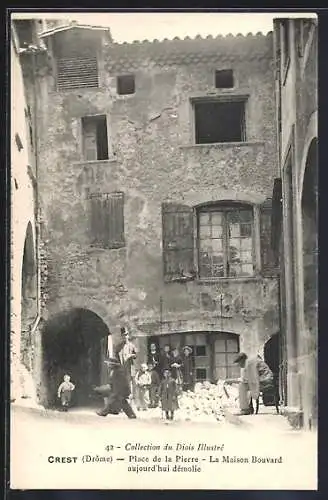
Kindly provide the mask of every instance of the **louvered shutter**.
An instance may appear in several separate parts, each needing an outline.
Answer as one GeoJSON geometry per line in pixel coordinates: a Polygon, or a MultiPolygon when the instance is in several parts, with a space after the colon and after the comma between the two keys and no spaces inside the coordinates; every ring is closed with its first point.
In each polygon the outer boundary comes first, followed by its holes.
{"type": "Polygon", "coordinates": [[[59,91],[63,91],[81,88],[93,88],[98,87],[98,65],[96,56],[86,55],[80,55],[59,58],[57,61],[57,87],[59,91]]]}
{"type": "Polygon", "coordinates": [[[268,199],[260,206],[260,235],[261,257],[261,263],[262,275],[268,277],[273,276],[277,274],[277,270],[275,266],[274,260],[274,256],[271,244],[271,236],[272,208],[272,199],[268,199]]]}
{"type": "Polygon", "coordinates": [[[165,281],[183,281],[195,278],[194,255],[194,224],[193,209],[185,205],[172,203],[162,203],[163,256],[164,274],[165,281]]]}

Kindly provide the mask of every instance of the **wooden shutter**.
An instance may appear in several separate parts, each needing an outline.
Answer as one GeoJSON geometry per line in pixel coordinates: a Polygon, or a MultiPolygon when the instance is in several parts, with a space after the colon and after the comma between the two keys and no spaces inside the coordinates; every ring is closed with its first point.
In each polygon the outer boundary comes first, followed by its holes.
{"type": "Polygon", "coordinates": [[[185,205],[172,203],[162,203],[163,253],[164,277],[166,281],[184,281],[195,278],[194,255],[194,224],[193,209],[185,205]]]}
{"type": "Polygon", "coordinates": [[[261,264],[262,272],[263,276],[273,276],[277,274],[277,271],[274,264],[274,257],[272,248],[271,243],[271,237],[272,205],[272,200],[268,199],[260,206],[260,235],[261,257],[261,264]]]}
{"type": "Polygon", "coordinates": [[[57,87],[59,91],[64,91],[81,88],[94,88],[98,87],[98,70],[97,57],[95,56],[79,54],[73,57],[60,58],[57,62],[57,87]]]}
{"type": "Polygon", "coordinates": [[[106,246],[109,248],[120,248],[125,245],[124,236],[124,193],[121,192],[112,193],[107,196],[105,202],[106,224],[105,222],[106,246]]]}
{"type": "Polygon", "coordinates": [[[90,208],[90,212],[91,245],[112,249],[123,247],[125,245],[124,236],[124,194],[120,192],[114,192],[116,193],[96,194],[92,195],[90,199],[91,204],[90,208]]]}

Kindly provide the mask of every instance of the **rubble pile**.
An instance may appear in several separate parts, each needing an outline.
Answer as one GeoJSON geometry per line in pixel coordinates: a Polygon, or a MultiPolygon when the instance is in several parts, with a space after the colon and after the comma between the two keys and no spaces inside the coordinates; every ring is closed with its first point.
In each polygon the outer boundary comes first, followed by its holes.
{"type": "Polygon", "coordinates": [[[230,411],[238,408],[238,386],[234,384],[234,385],[225,386],[224,381],[220,381],[216,384],[212,384],[209,382],[198,383],[195,385],[194,392],[191,391],[183,392],[179,398],[179,417],[185,420],[200,421],[208,420],[209,421],[223,421],[225,418],[225,410],[229,409],[230,411]]]}

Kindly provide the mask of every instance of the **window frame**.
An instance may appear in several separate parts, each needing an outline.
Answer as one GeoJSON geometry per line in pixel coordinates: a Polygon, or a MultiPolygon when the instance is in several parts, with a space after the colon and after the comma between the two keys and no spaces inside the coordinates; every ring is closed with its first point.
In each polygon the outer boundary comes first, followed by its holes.
{"type": "MultiPolygon", "coordinates": [[[[195,219],[194,228],[194,257],[197,279],[202,282],[210,281],[235,280],[243,281],[257,279],[259,276],[261,269],[260,227],[260,211],[258,206],[252,203],[231,201],[223,201],[219,202],[213,202],[195,207],[194,212],[195,219]],[[201,276],[200,271],[200,243],[199,230],[200,226],[199,221],[199,216],[201,213],[216,212],[230,212],[234,209],[247,209],[252,211],[252,248],[253,274],[250,276],[228,276],[226,271],[226,265],[224,265],[225,269],[225,276],[201,276]]],[[[224,232],[227,231],[228,224],[226,219],[225,224],[224,232]]],[[[226,240],[226,246],[228,243],[228,237],[226,240]]]]}
{"type": "MultiPolygon", "coordinates": [[[[191,143],[195,146],[201,147],[202,146],[207,146],[207,147],[219,144],[227,145],[228,144],[242,144],[247,143],[248,139],[247,129],[248,130],[247,124],[248,122],[248,110],[249,94],[231,94],[223,93],[222,95],[210,96],[204,96],[190,97],[189,102],[189,106],[191,117],[191,143]],[[242,134],[245,138],[241,141],[233,141],[201,143],[196,142],[196,127],[195,104],[202,103],[227,103],[242,102],[244,105],[244,110],[243,129],[242,134]]],[[[230,91],[234,89],[217,89],[217,91],[230,91]]]]}
{"type": "Polygon", "coordinates": [[[117,96],[122,97],[128,96],[132,96],[136,94],[136,75],[133,73],[126,73],[124,74],[120,74],[116,76],[116,92],[117,96]],[[121,93],[119,92],[120,82],[121,79],[125,79],[123,78],[128,78],[132,79],[133,77],[133,92],[131,92],[125,93],[127,92],[121,93]]]}
{"type": "Polygon", "coordinates": [[[85,115],[80,117],[80,153],[83,163],[91,163],[106,162],[110,160],[112,156],[112,144],[110,138],[110,122],[108,114],[99,114],[92,115],[85,115]],[[107,131],[107,149],[108,153],[106,159],[87,160],[85,156],[84,135],[84,130],[83,121],[86,119],[94,119],[95,121],[101,117],[105,118],[107,131]]]}

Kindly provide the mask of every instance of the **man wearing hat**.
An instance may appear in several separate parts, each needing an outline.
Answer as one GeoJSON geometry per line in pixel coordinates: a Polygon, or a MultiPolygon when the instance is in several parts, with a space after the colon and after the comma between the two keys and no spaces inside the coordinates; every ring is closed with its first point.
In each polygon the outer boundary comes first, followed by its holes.
{"type": "Polygon", "coordinates": [[[239,394],[240,414],[245,415],[254,414],[253,400],[258,401],[260,393],[272,387],[273,383],[273,374],[268,366],[259,356],[249,357],[244,353],[239,353],[233,361],[241,367],[241,378],[236,380],[232,379],[224,381],[227,383],[239,382],[239,394]]]}
{"type": "Polygon", "coordinates": [[[96,392],[104,396],[104,408],[96,413],[100,416],[106,416],[109,414],[119,414],[122,410],[130,418],[136,418],[136,416],[128,401],[131,392],[128,381],[127,381],[124,368],[116,358],[108,358],[105,362],[108,368],[108,384],[94,389],[96,392]]]}
{"type": "Polygon", "coordinates": [[[193,382],[194,384],[193,375],[193,369],[194,369],[193,365],[192,348],[187,345],[183,347],[182,362],[182,369],[183,385],[183,389],[184,391],[193,390],[193,382]]]}
{"type": "Polygon", "coordinates": [[[131,342],[129,332],[126,327],[121,327],[121,340],[115,349],[116,356],[121,363],[124,368],[127,379],[130,386],[131,391],[133,398],[135,395],[135,387],[134,380],[136,373],[134,362],[136,358],[137,354],[137,350],[134,344],[131,342]]]}

